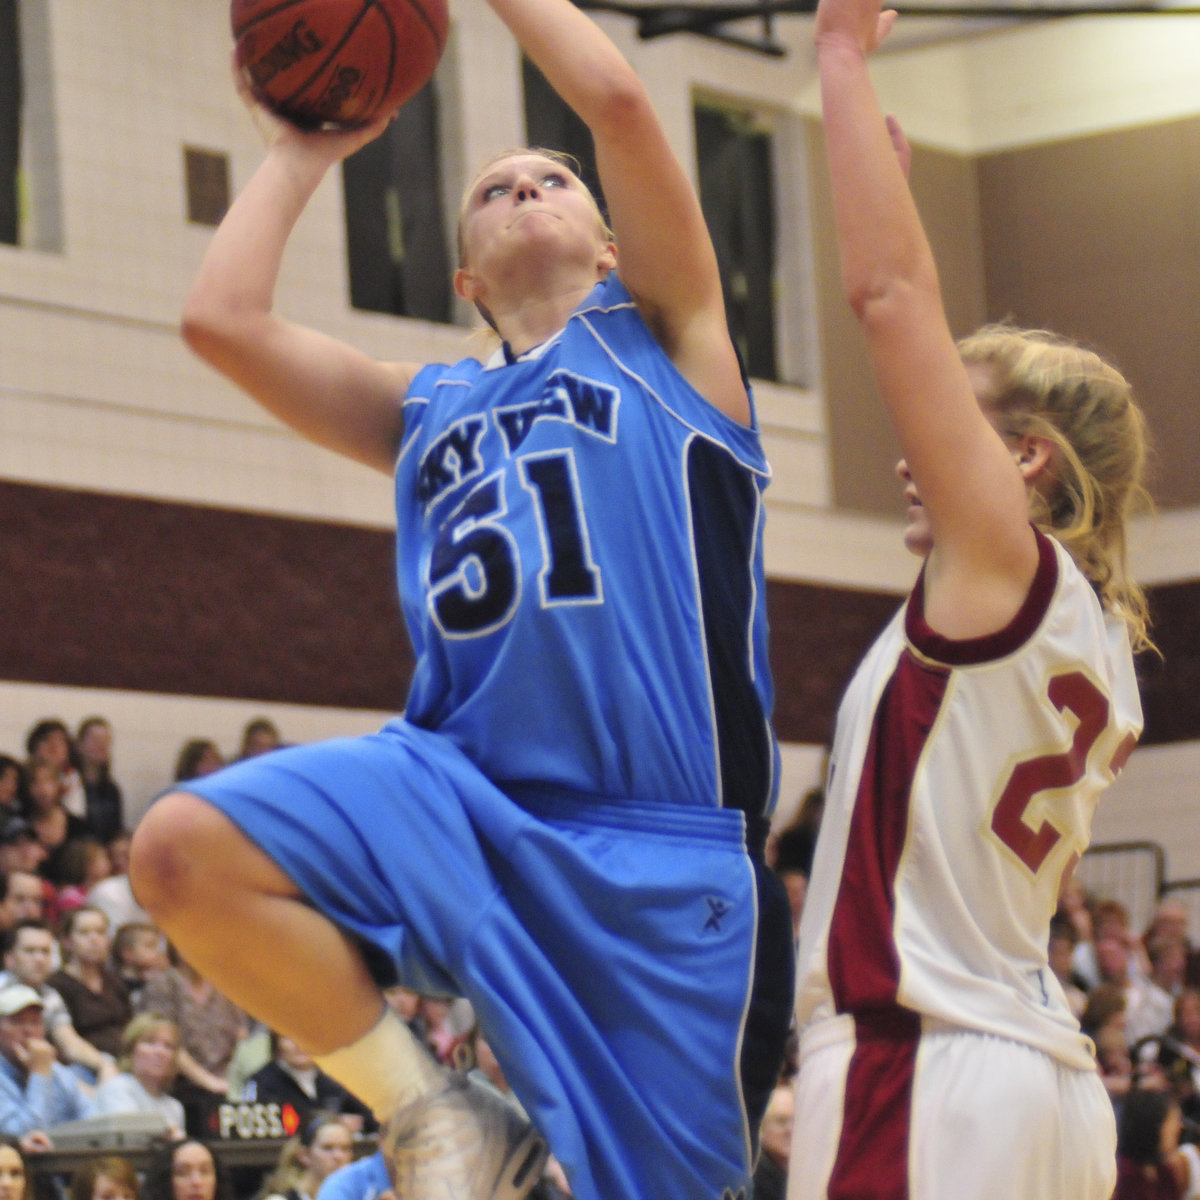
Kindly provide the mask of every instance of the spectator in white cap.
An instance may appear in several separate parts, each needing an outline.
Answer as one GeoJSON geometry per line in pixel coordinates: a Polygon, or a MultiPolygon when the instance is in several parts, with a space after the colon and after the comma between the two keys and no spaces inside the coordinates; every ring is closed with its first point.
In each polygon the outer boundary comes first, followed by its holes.
{"type": "Polygon", "coordinates": [[[75,1028],[69,1011],[60,993],[46,981],[54,970],[59,947],[54,935],[44,922],[24,920],[3,935],[4,969],[0,974],[0,989],[16,982],[30,987],[39,995],[43,1006],[42,1017],[46,1032],[64,1062],[76,1067],[82,1079],[89,1084],[115,1077],[119,1072],[112,1055],[102,1051],[82,1037],[75,1028]]]}
{"type": "Polygon", "coordinates": [[[17,1137],[26,1153],[53,1149],[52,1130],[55,1125],[93,1115],[90,1095],[78,1076],[57,1061],[55,1049],[46,1036],[41,996],[29,986],[17,983],[0,988],[0,1132],[17,1137]]]}

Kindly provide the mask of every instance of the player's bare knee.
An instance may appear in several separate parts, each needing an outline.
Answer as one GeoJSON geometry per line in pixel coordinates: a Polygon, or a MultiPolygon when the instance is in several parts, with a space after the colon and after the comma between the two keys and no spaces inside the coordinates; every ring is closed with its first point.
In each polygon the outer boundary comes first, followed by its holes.
{"type": "Polygon", "coordinates": [[[213,810],[205,802],[190,794],[180,792],[167,794],[154,803],[140,821],[131,843],[129,875],[135,894],[142,905],[159,924],[174,912],[185,910],[202,899],[199,893],[206,887],[205,862],[212,862],[207,845],[212,836],[213,810]]]}

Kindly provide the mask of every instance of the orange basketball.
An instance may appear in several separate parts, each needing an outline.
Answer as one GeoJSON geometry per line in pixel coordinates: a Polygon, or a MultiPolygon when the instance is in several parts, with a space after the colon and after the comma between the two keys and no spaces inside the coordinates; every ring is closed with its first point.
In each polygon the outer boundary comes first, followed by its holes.
{"type": "Polygon", "coordinates": [[[413,96],[431,78],[444,49],[448,25],[447,0],[231,0],[231,23],[236,45],[236,62],[255,97],[277,114],[303,128],[355,128],[413,96]]]}

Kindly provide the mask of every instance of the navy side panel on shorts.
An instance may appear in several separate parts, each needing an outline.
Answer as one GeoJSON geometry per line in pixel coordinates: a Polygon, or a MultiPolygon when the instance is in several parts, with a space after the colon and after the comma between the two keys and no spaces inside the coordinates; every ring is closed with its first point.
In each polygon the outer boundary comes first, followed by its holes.
{"type": "Polygon", "coordinates": [[[751,1129],[757,1133],[772,1090],[776,1087],[793,1016],[795,992],[794,932],[790,902],[785,888],[778,875],[760,860],[754,860],[759,911],[754,980],[742,1047],[741,1071],[751,1129]]]}

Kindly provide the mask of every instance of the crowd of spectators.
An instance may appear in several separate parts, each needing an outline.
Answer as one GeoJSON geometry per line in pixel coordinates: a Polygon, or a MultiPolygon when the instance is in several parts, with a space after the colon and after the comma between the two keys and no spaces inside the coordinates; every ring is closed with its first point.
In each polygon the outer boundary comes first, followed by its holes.
{"type": "MultiPolygon", "coordinates": [[[[376,1132],[370,1112],[289,1039],[255,1024],[177,955],[134,898],[127,875],[129,840],[121,790],[112,772],[113,729],[105,718],[93,715],[73,733],[60,719],[40,719],[29,729],[24,756],[0,755],[0,1200],[107,1200],[250,1200],[205,1145],[215,1105],[230,1100],[277,1106],[295,1135],[259,1192],[290,1200],[374,1200],[386,1180],[376,1154],[343,1171],[356,1140],[376,1132]],[[99,1155],[48,1198],[32,1196],[28,1157],[53,1148],[54,1125],[79,1118],[124,1113],[157,1114],[170,1147],[141,1178],[119,1157],[99,1155]]],[[[1134,930],[1121,902],[1089,896],[1075,882],[1065,885],[1050,934],[1049,966],[1096,1049],[1097,1061],[1120,1126],[1122,1200],[1148,1181],[1183,1179],[1178,1195],[1200,1195],[1200,1158],[1189,1148],[1200,1141],[1200,949],[1192,943],[1185,906],[1164,898],[1145,930],[1134,930]],[[1164,1148],[1146,1158],[1150,1125],[1164,1148]]],[[[512,1096],[465,1000],[425,996],[397,986],[386,997],[432,1056],[453,1069],[467,1071],[512,1096]]],[[[769,859],[787,888],[798,927],[824,796],[815,788],[768,847],[769,859]]],[[[791,1139],[791,1080],[796,1064],[793,1043],[764,1120],[756,1196],[782,1196],[791,1139]]],[[[177,782],[209,773],[228,761],[214,741],[198,737],[181,746],[173,774],[177,782]]],[[[235,759],[269,751],[283,744],[278,728],[264,717],[247,724],[235,759]]],[[[552,1161],[538,1192],[545,1197],[569,1196],[567,1183],[552,1161]]]]}
{"type": "Polygon", "coordinates": [[[1160,900],[1144,930],[1132,928],[1126,908],[1116,900],[1091,898],[1075,883],[1066,888],[1051,932],[1052,966],[1075,1006],[1083,1029],[1094,1041],[1099,1070],[1113,1104],[1118,1126],[1118,1185],[1113,1200],[1194,1200],[1200,1196],[1200,992],[1200,950],[1192,941],[1186,906],[1173,897],[1160,900]]]}
{"type": "Polygon", "coordinates": [[[1086,1033],[1094,1040],[1101,1072],[1118,1114],[1132,1089],[1173,1091],[1182,1106],[1184,1141],[1197,1141],[1200,1117],[1200,952],[1191,940],[1186,906],[1174,898],[1160,900],[1144,930],[1132,929],[1126,908],[1118,900],[1089,898],[1076,882],[1065,887],[1060,908],[1051,928],[1051,965],[1086,1033]]]}
{"type": "MultiPolygon", "coordinates": [[[[93,715],[73,732],[59,719],[38,720],[29,731],[24,755],[0,754],[0,1163],[0,1200],[313,1200],[327,1177],[372,1143],[377,1127],[368,1108],[318,1067],[292,1040],[252,1021],[185,961],[137,903],[127,875],[129,842],[123,796],[112,767],[113,730],[106,718],[93,715]],[[75,1120],[126,1114],[152,1118],[168,1146],[149,1168],[136,1172],[121,1155],[98,1151],[70,1178],[38,1170],[39,1156],[55,1149],[55,1131],[75,1120]],[[225,1171],[211,1148],[218,1106],[235,1102],[270,1108],[290,1136],[272,1170],[225,1171]],[[11,1193],[5,1188],[7,1166],[19,1184],[11,1193]]],[[[471,1005],[462,999],[427,996],[395,986],[385,996],[433,1057],[455,1071],[474,1071],[516,1104],[493,1057],[478,1035],[471,1005]]],[[[214,771],[229,761],[214,740],[196,737],[181,746],[172,775],[180,782],[214,771]]],[[[234,759],[265,753],[284,744],[277,727],[265,717],[247,723],[234,759]]],[[[536,1193],[543,1200],[570,1196],[565,1179],[553,1161],[536,1193]]],[[[385,1178],[377,1154],[367,1157],[371,1179],[385,1178]]]]}

